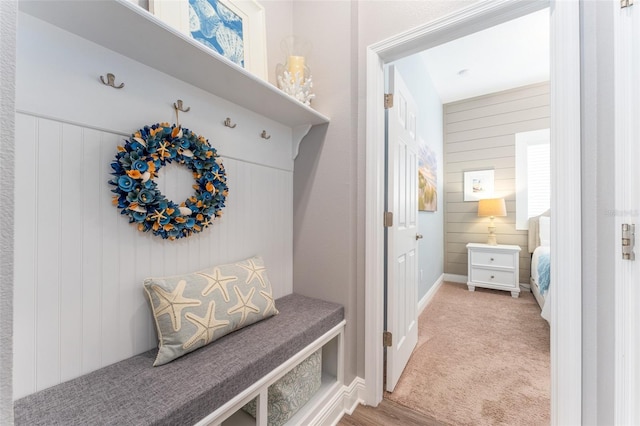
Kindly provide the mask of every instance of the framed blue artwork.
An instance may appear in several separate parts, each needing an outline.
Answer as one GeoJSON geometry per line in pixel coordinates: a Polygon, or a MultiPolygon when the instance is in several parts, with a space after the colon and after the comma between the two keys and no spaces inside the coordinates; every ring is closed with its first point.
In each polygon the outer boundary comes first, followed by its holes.
{"type": "Polygon", "coordinates": [[[255,0],[149,0],[149,11],[166,24],[193,40],[201,44],[262,79],[267,81],[266,37],[264,8],[255,0]]]}
{"type": "Polygon", "coordinates": [[[233,11],[219,0],[189,0],[189,29],[192,37],[241,67],[245,67],[244,48],[244,41],[243,20],[241,16],[233,11]]]}

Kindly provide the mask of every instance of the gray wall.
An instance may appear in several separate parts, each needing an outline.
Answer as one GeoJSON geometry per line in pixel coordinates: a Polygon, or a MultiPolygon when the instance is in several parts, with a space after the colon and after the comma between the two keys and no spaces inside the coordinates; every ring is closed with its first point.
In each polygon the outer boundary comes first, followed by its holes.
{"type": "MultiPolygon", "coordinates": [[[[320,1],[293,1],[293,34],[307,38],[314,46],[308,62],[313,76],[316,98],[312,106],[332,118],[328,126],[314,128],[305,138],[295,163],[294,182],[294,292],[343,303],[345,307],[347,321],[345,347],[345,382],[350,383],[356,376],[364,377],[364,299],[366,284],[364,279],[365,227],[365,152],[366,144],[364,126],[366,67],[364,54],[368,45],[432,20],[472,3],[440,1],[427,2],[393,1],[330,2],[320,1]]],[[[268,9],[271,2],[264,2],[268,9]]]]}
{"type": "Polygon", "coordinates": [[[467,255],[466,244],[470,242],[485,243],[488,235],[488,218],[477,216],[477,202],[463,202],[463,171],[495,169],[495,197],[505,197],[508,217],[495,217],[498,244],[520,245],[520,283],[529,283],[530,259],[527,244],[527,231],[515,230],[515,133],[550,128],[549,83],[545,82],[451,103],[444,105],[445,177],[445,273],[467,275],[467,255]]]}
{"type": "Polygon", "coordinates": [[[427,67],[419,55],[412,55],[394,63],[414,98],[418,106],[417,135],[435,152],[438,164],[437,181],[438,206],[436,212],[418,212],[418,232],[425,237],[418,244],[419,260],[419,277],[418,300],[421,300],[440,278],[444,272],[444,240],[443,163],[443,128],[442,124],[443,114],[442,104],[429,75],[427,67]]]}

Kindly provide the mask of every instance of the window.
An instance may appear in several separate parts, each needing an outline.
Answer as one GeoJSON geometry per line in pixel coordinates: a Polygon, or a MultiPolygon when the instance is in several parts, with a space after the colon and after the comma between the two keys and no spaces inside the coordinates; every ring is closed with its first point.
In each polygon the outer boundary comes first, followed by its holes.
{"type": "Polygon", "coordinates": [[[536,131],[516,133],[516,230],[528,230],[528,219],[544,212],[550,208],[550,129],[545,129],[536,131]]]}

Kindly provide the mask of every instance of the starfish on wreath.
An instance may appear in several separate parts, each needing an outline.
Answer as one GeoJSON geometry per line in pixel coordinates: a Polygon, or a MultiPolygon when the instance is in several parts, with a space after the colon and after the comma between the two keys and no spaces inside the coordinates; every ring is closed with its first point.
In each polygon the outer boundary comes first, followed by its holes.
{"type": "Polygon", "coordinates": [[[160,211],[157,210],[156,209],[154,214],[149,217],[154,220],[159,222],[160,220],[165,219],[168,217],[164,215],[165,211],[165,209],[164,209],[160,211]]]}
{"type": "Polygon", "coordinates": [[[169,142],[164,141],[162,142],[161,142],[158,149],[156,150],[160,153],[160,157],[170,157],[169,149],[168,148],[170,144],[169,142]]]}

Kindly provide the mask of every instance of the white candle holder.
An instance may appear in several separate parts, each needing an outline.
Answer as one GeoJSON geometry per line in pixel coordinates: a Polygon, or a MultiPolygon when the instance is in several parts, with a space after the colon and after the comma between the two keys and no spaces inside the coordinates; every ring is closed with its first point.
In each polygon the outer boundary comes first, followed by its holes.
{"type": "Polygon", "coordinates": [[[286,56],[286,60],[284,64],[278,64],[276,67],[276,78],[278,87],[287,94],[310,107],[311,100],[315,98],[315,94],[311,93],[312,83],[312,77],[308,66],[306,60],[311,49],[310,43],[294,36],[291,36],[284,39],[281,44],[281,47],[286,56]]]}

